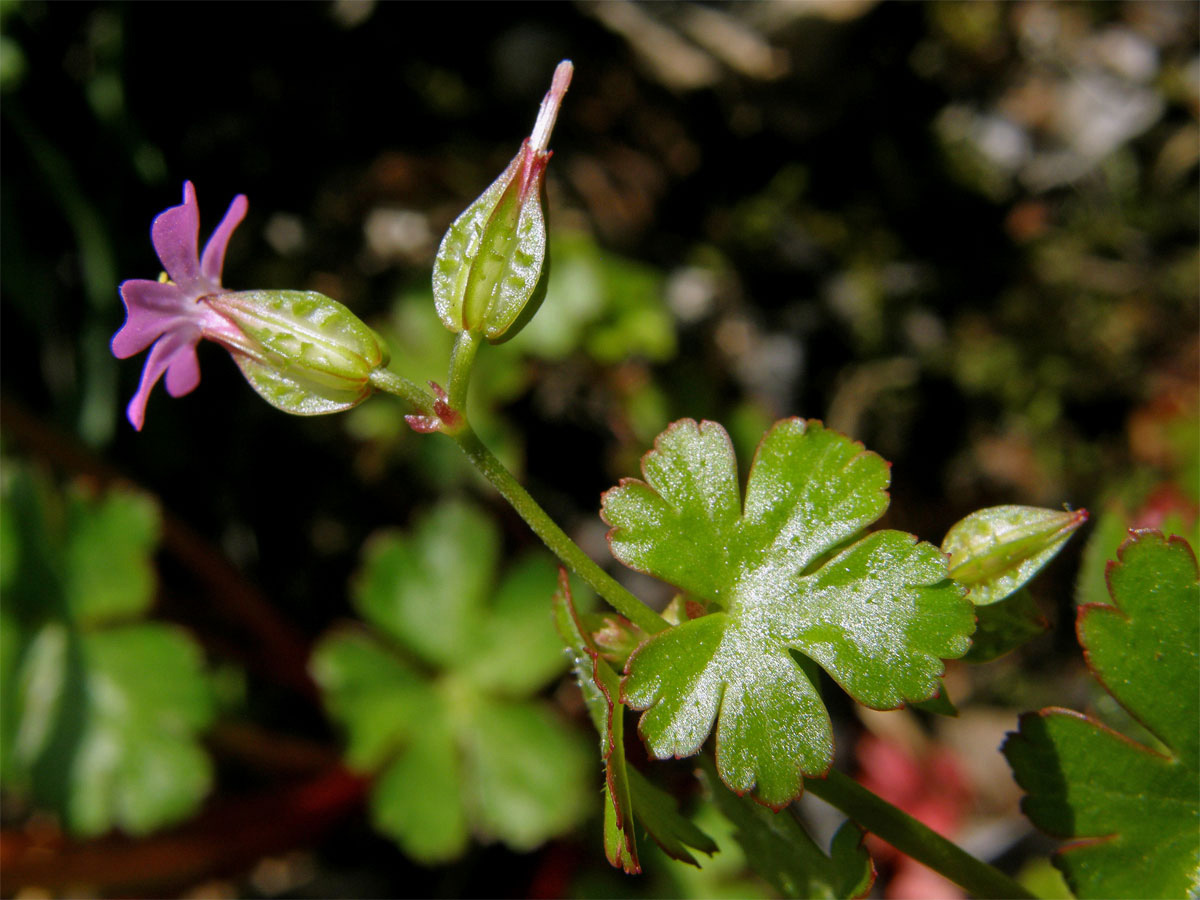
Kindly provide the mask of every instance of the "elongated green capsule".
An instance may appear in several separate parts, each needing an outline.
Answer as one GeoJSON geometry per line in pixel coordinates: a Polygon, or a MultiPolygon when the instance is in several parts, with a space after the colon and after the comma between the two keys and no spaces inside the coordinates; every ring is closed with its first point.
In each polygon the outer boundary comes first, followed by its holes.
{"type": "Polygon", "coordinates": [[[469,331],[483,334],[490,342],[504,337],[534,295],[543,276],[546,259],[546,226],[540,198],[545,170],[551,156],[548,144],[561,102],[571,80],[574,66],[567,60],[557,66],[549,92],[544,96],[533,131],[503,173],[452,224],[440,244],[433,272],[433,289],[438,315],[447,328],[454,332],[469,331]]]}
{"type": "Polygon", "coordinates": [[[952,579],[968,587],[968,598],[978,606],[994,603],[1008,597],[1026,583],[1051,559],[1055,556],[1071,535],[1088,517],[1087,510],[1066,511],[1015,505],[1005,505],[978,510],[959,521],[947,532],[941,548],[950,558],[949,574],[952,579]]]}

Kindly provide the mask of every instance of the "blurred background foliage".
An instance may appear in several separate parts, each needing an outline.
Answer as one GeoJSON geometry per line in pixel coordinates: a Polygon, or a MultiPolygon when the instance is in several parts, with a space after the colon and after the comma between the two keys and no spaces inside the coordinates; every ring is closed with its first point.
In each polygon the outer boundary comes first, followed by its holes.
{"type": "MultiPolygon", "coordinates": [[[[977,669],[951,668],[950,692],[965,714],[950,724],[838,711],[844,764],[882,756],[851,752],[859,735],[890,742],[914,778],[947,783],[930,759],[955,754],[954,828],[1015,865],[1038,844],[1023,831],[996,747],[1016,707],[1101,704],[1082,672],[1069,615],[1081,557],[1080,598],[1095,596],[1103,563],[1128,524],[1195,532],[1200,465],[1197,378],[1200,61],[1195,3],[915,3],[815,0],[767,3],[379,4],[349,0],[293,6],[4,2],[0,3],[2,451],[3,887],[246,895],[759,895],[715,810],[697,812],[724,852],[701,872],[648,859],[651,874],[635,882],[605,868],[596,815],[564,811],[552,828],[494,845],[505,829],[484,826],[460,865],[420,868],[369,827],[367,776],[340,763],[341,732],[327,720],[310,668],[310,648],[355,610],[349,585],[365,541],[381,528],[412,529],[446,495],[468,499],[499,523],[496,554],[514,560],[536,543],[442,440],[411,434],[397,405],[382,397],[338,418],[290,419],[260,402],[220,350],[202,348],[203,384],[181,401],[156,394],[141,435],[122,416],[141,367],[112,359],[107,343],[124,318],[116,284],[157,273],[148,224],[193,179],[207,224],[241,191],[251,202],[225,263],[228,287],[317,289],[345,303],[387,337],[397,372],[441,381],[451,339],[433,315],[429,269],[443,230],[504,166],[529,128],[555,62],[569,56],[577,70],[555,133],[548,179],[553,280],[539,317],[516,339],[481,354],[470,405],[483,436],[595,558],[608,559],[597,502],[673,417],[722,420],[746,460],[768,423],[786,414],[821,418],[894,462],[890,524],[936,542],[958,517],[992,503],[1088,506],[1104,523],[1091,547],[1072,546],[1033,589],[1056,628],[1027,649],[977,669]],[[74,791],[61,749],[93,764],[74,791]],[[154,693],[156,678],[185,692],[182,700],[154,693]],[[114,707],[139,711],[107,732],[114,707]],[[171,791],[147,788],[158,764],[171,791]],[[543,834],[583,821],[534,852],[543,834]]],[[[575,688],[548,686],[534,699],[563,740],[592,740],[575,688]]],[[[397,670],[442,678],[400,635],[397,670]]],[[[686,794],[687,767],[655,767],[686,794]]],[[[880,891],[905,874],[901,863],[884,863],[880,891]]],[[[651,582],[623,573],[635,590],[656,601],[651,582]]]]}

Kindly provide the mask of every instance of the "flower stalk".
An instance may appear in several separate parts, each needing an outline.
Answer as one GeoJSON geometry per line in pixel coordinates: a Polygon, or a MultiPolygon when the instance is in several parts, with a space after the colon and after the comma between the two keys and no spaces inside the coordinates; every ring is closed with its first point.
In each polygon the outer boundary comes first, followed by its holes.
{"type": "Polygon", "coordinates": [[[1018,898],[1031,900],[1037,896],[1019,883],[992,866],[973,856],[911,816],[889,803],[838,770],[831,769],[825,778],[805,779],[805,789],[840,810],[866,830],[876,835],[908,855],[963,887],[974,896],[982,898],[1018,898]]]}

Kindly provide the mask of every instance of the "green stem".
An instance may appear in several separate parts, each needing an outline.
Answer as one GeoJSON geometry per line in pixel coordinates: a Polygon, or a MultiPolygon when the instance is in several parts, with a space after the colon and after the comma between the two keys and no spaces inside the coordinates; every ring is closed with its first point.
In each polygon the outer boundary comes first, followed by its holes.
{"type": "Polygon", "coordinates": [[[967,853],[959,847],[837,770],[832,768],[825,779],[804,779],[807,790],[839,809],[864,828],[913,858],[958,884],[977,898],[1020,898],[1030,900],[1037,897],[1019,883],[988,864],[967,853]]]}
{"type": "Polygon", "coordinates": [[[472,368],[480,342],[476,333],[465,330],[458,334],[451,356],[447,390],[448,396],[447,401],[450,409],[465,415],[465,407],[472,368]]]}
{"type": "MultiPolygon", "coordinates": [[[[515,478],[479,439],[463,417],[461,425],[453,432],[446,431],[477,469],[505,498],[558,558],[587,582],[616,610],[647,633],[656,633],[668,627],[668,623],[621,585],[590,558],[550,517],[515,478]]],[[[377,389],[396,395],[409,403],[419,415],[436,416],[432,396],[414,383],[383,368],[378,368],[371,374],[371,383],[377,389]]],[[[451,365],[452,389],[457,375],[461,390],[465,390],[472,358],[478,341],[462,340],[460,336],[451,365]]],[[[461,412],[452,402],[451,408],[461,412]]]]}
{"type": "Polygon", "coordinates": [[[547,546],[563,563],[590,584],[613,608],[647,633],[656,633],[668,627],[668,623],[621,585],[590,558],[550,517],[515,478],[479,439],[468,425],[451,436],[479,471],[503,496],[547,546]]]}
{"type": "Polygon", "coordinates": [[[421,387],[407,379],[394,373],[382,366],[372,371],[369,380],[374,388],[397,396],[408,402],[419,415],[433,415],[433,405],[434,399],[430,393],[421,387]]]}

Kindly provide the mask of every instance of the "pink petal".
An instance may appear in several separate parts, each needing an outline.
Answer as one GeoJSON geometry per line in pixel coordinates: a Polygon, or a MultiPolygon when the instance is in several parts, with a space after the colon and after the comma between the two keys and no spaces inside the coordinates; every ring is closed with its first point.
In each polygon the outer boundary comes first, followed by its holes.
{"type": "MultiPolygon", "coordinates": [[[[127,408],[128,419],[139,432],[144,424],[145,411],[150,392],[164,374],[180,359],[195,358],[195,346],[200,338],[199,329],[189,326],[167,334],[154,345],[147,358],[138,389],[127,408]]],[[[192,375],[185,360],[176,387],[184,387],[192,375]]],[[[195,379],[187,389],[194,388],[199,379],[198,366],[195,371],[195,379]]],[[[172,391],[175,396],[187,392],[181,389],[178,394],[172,391]]]]}
{"type": "Polygon", "coordinates": [[[198,342],[180,348],[173,356],[166,373],[166,387],[169,394],[173,397],[180,397],[192,391],[198,386],[201,376],[196,348],[198,342]]]}
{"type": "Polygon", "coordinates": [[[157,216],[152,225],[152,241],[158,256],[172,281],[185,290],[201,275],[198,255],[199,214],[195,191],[189,180],[184,186],[184,200],[182,205],[169,208],[157,216]]]}
{"type": "Polygon", "coordinates": [[[221,222],[210,238],[205,247],[200,265],[201,274],[215,285],[220,285],[226,248],[233,232],[243,219],[248,209],[248,201],[245,195],[238,195],[232,202],[221,222]]]}
{"type": "Polygon", "coordinates": [[[144,350],[171,328],[180,316],[186,316],[196,304],[177,285],[134,278],[121,284],[120,291],[127,313],[125,323],[112,339],[112,353],[119,358],[126,358],[144,350]]]}

